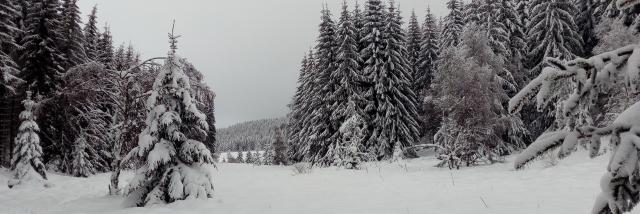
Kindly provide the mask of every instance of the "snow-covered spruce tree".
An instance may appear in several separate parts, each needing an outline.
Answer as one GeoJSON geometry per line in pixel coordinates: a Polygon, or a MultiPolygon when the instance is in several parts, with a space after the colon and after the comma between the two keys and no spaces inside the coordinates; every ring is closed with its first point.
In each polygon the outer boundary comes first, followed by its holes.
{"type": "Polygon", "coordinates": [[[579,35],[580,33],[584,45],[582,55],[585,56],[591,56],[593,49],[598,43],[598,41],[595,33],[595,29],[598,20],[594,17],[596,1],[599,0],[575,0],[576,8],[578,13],[575,17],[575,21],[578,27],[579,35]]]}
{"type": "MultiPolygon", "coordinates": [[[[203,142],[213,155],[216,143],[215,114],[215,101],[216,93],[205,83],[203,74],[191,63],[185,59],[181,59],[185,66],[185,74],[189,77],[191,86],[193,91],[192,94],[193,98],[197,101],[197,107],[205,114],[209,128],[206,138],[203,142]]],[[[137,64],[135,58],[135,54],[131,45],[130,45],[125,53],[125,57],[129,64],[137,64]]]]}
{"type": "Polygon", "coordinates": [[[570,59],[582,53],[582,42],[578,27],[575,22],[574,14],[576,14],[576,8],[572,2],[568,0],[556,0],[552,1],[540,0],[532,0],[528,9],[532,15],[530,22],[528,26],[527,41],[529,53],[528,56],[528,66],[531,70],[532,75],[539,74],[544,65],[543,60],[548,57],[556,57],[562,59],[570,59]]]}
{"type": "MultiPolygon", "coordinates": [[[[330,79],[336,79],[338,83],[330,98],[330,109],[332,109],[331,122],[334,130],[339,130],[343,122],[351,116],[348,111],[349,105],[349,100],[354,100],[357,102],[362,102],[361,92],[357,83],[360,82],[361,77],[359,73],[359,55],[357,51],[356,32],[351,20],[351,18],[345,2],[338,25],[337,36],[338,45],[337,50],[337,63],[338,69],[332,72],[330,79]]],[[[330,164],[335,163],[334,158],[341,142],[340,136],[340,132],[336,131],[330,139],[336,140],[330,146],[325,158],[330,164]]]]}
{"type": "MultiPolygon", "coordinates": [[[[273,142],[275,141],[275,137],[268,145],[267,143],[265,150],[264,148],[264,152],[262,160],[261,160],[263,165],[273,165],[274,163],[274,159],[275,153],[273,147],[273,142]]],[[[230,161],[229,161],[230,163],[232,162],[230,161]]]]}
{"type": "Polygon", "coordinates": [[[26,29],[22,53],[21,56],[22,66],[21,78],[25,80],[35,95],[48,95],[60,89],[61,85],[61,74],[65,72],[63,69],[65,58],[58,45],[62,44],[63,38],[59,29],[61,25],[61,18],[58,12],[60,5],[58,0],[43,0],[29,3],[28,13],[25,22],[26,29]]]}
{"type": "Polygon", "coordinates": [[[16,43],[15,39],[15,35],[20,31],[14,21],[14,20],[19,14],[16,5],[10,0],[0,0],[0,99],[4,99],[7,95],[16,93],[14,88],[19,79],[15,76],[19,73],[18,66],[11,56],[11,52],[15,51],[19,47],[16,43]]]}
{"type": "Polygon", "coordinates": [[[188,78],[185,74],[179,57],[175,54],[177,38],[173,33],[169,35],[171,45],[171,49],[165,62],[157,77],[147,103],[148,112],[146,124],[147,126],[140,135],[138,145],[127,154],[141,159],[146,163],[138,168],[134,177],[130,182],[126,192],[130,204],[140,206],[162,203],[169,203],[179,200],[213,197],[213,190],[212,179],[205,164],[213,164],[214,161],[209,150],[201,141],[206,135],[208,128],[205,115],[198,110],[190,93],[191,89],[188,78]],[[197,135],[199,138],[190,138],[197,135]]]}
{"type": "Polygon", "coordinates": [[[414,87],[414,92],[420,97],[424,97],[425,93],[429,88],[432,80],[434,67],[438,56],[439,44],[438,42],[439,40],[437,21],[433,15],[430,9],[427,9],[425,20],[423,24],[422,31],[420,49],[420,55],[419,53],[420,60],[418,70],[414,76],[416,84],[422,84],[414,87]]]}
{"type": "Polygon", "coordinates": [[[464,24],[463,21],[463,7],[462,3],[458,0],[449,0],[447,3],[447,7],[449,10],[449,14],[444,17],[443,24],[443,28],[441,34],[441,41],[440,48],[442,49],[453,46],[457,46],[460,41],[460,36],[462,32],[464,24]]]}
{"type": "MultiPolygon", "coordinates": [[[[384,68],[384,52],[386,35],[382,4],[381,0],[367,0],[365,7],[364,24],[362,31],[363,36],[361,42],[363,49],[360,54],[363,63],[362,72],[364,79],[363,89],[364,109],[363,117],[369,129],[369,134],[373,129],[374,118],[377,110],[377,107],[375,101],[377,94],[375,86],[375,79],[384,68]]],[[[368,151],[376,145],[371,142],[365,141],[365,147],[368,151]]],[[[368,135],[366,139],[370,139],[368,135]]]]}
{"type": "Polygon", "coordinates": [[[322,10],[321,22],[319,28],[319,35],[315,53],[317,58],[317,70],[312,73],[312,78],[315,82],[310,94],[311,97],[309,107],[313,110],[311,114],[306,117],[310,117],[303,126],[307,130],[302,132],[304,137],[308,139],[302,142],[308,142],[305,146],[305,160],[323,166],[330,164],[330,160],[327,159],[327,154],[331,145],[337,141],[333,138],[336,131],[337,131],[331,122],[331,117],[332,109],[329,108],[332,103],[332,95],[339,83],[337,79],[332,79],[331,75],[337,68],[337,53],[336,28],[328,8],[325,5],[322,10]]]}
{"type": "Polygon", "coordinates": [[[258,162],[256,162],[256,157],[254,155],[253,151],[248,151],[246,156],[246,160],[245,162],[250,164],[254,164],[258,162]]]}
{"type": "Polygon", "coordinates": [[[115,50],[113,56],[113,69],[116,70],[127,70],[125,69],[130,66],[127,64],[127,60],[125,56],[125,52],[124,43],[121,43],[115,50]]]}
{"type": "MultiPolygon", "coordinates": [[[[358,53],[360,53],[364,48],[362,43],[363,37],[364,36],[362,30],[364,26],[365,22],[363,11],[360,9],[360,5],[358,1],[356,1],[352,15],[352,21],[355,32],[356,37],[355,39],[358,45],[358,53]]],[[[362,61],[359,61],[360,65],[362,65],[362,61]]]]}
{"type": "Polygon", "coordinates": [[[476,5],[470,5],[468,10],[473,10],[476,16],[474,19],[470,19],[467,24],[471,23],[478,26],[486,32],[489,39],[489,44],[495,54],[505,57],[509,55],[507,46],[509,42],[509,30],[504,22],[506,18],[502,15],[506,8],[503,8],[502,0],[475,0],[476,5]]]}
{"type": "Polygon", "coordinates": [[[98,36],[100,36],[97,44],[96,55],[97,59],[96,60],[102,64],[108,69],[114,69],[114,54],[112,37],[109,26],[105,26],[104,31],[103,33],[98,36]]]}
{"type": "MultiPolygon", "coordinates": [[[[523,63],[527,54],[526,48],[527,46],[525,42],[526,34],[525,24],[522,17],[526,14],[521,14],[518,10],[518,6],[516,2],[508,0],[500,0],[500,16],[498,19],[505,25],[508,36],[506,60],[505,62],[507,70],[511,73],[515,81],[516,87],[522,87],[529,78],[523,63]]],[[[517,92],[513,92],[509,95],[516,93],[517,92]]]]}
{"type": "MultiPolygon", "coordinates": [[[[582,41],[574,20],[575,9],[573,3],[568,0],[547,1],[539,0],[529,1],[528,10],[531,15],[529,23],[527,27],[528,31],[526,41],[528,45],[528,52],[525,67],[529,69],[529,75],[531,79],[540,73],[544,63],[543,59],[547,57],[557,57],[563,59],[570,59],[581,53],[582,41]]],[[[536,107],[529,105],[524,107],[525,112],[522,116],[531,134],[534,138],[540,135],[551,126],[559,126],[554,123],[556,115],[553,111],[542,112],[536,111],[536,107]]],[[[559,84],[553,87],[565,88],[562,90],[569,90],[566,84],[559,84]]],[[[557,100],[557,96],[552,96],[553,100],[557,100]]]]}
{"type": "Polygon", "coordinates": [[[428,7],[425,17],[425,20],[423,24],[422,30],[419,67],[414,76],[414,92],[417,96],[418,112],[422,139],[429,143],[432,141],[433,137],[439,126],[439,122],[441,114],[436,111],[432,102],[426,102],[431,95],[430,89],[435,69],[435,64],[438,58],[439,50],[439,34],[437,21],[428,7]]]}
{"type": "Polygon", "coordinates": [[[411,147],[418,142],[419,134],[417,119],[418,118],[416,104],[415,95],[412,89],[411,80],[411,73],[409,64],[406,60],[408,55],[405,46],[406,41],[404,32],[401,26],[402,23],[399,10],[396,10],[394,3],[392,1],[385,16],[387,25],[383,30],[383,34],[387,35],[384,45],[383,54],[384,60],[382,65],[382,69],[370,77],[373,84],[375,97],[368,102],[373,102],[375,107],[372,123],[373,128],[369,139],[370,151],[376,155],[378,159],[390,159],[393,155],[393,148],[398,144],[403,151],[405,156],[410,157],[416,157],[415,151],[411,147]]]}
{"type": "Polygon", "coordinates": [[[364,120],[357,111],[355,102],[350,101],[348,107],[347,112],[351,115],[341,126],[339,130],[341,136],[337,151],[335,155],[334,162],[335,165],[349,169],[360,169],[362,161],[363,162],[369,161],[375,159],[364,149],[364,142],[366,139],[368,129],[364,120]]]}
{"type": "Polygon", "coordinates": [[[89,154],[87,154],[86,150],[88,146],[87,139],[82,132],[81,135],[77,137],[74,143],[74,148],[72,152],[71,175],[78,177],[87,177],[96,173],[95,169],[89,159],[89,154]]]}
{"type": "Polygon", "coordinates": [[[275,130],[274,136],[274,140],[272,145],[273,153],[273,157],[271,163],[275,165],[284,165],[288,164],[287,157],[286,155],[287,149],[285,141],[286,135],[283,130],[283,127],[277,127],[275,130]]]}
{"type": "Polygon", "coordinates": [[[8,182],[8,187],[12,188],[18,185],[25,184],[32,182],[38,183],[46,187],[48,186],[45,166],[42,160],[42,149],[40,145],[40,139],[38,135],[39,128],[35,121],[33,110],[36,104],[31,98],[32,93],[27,91],[27,96],[23,103],[25,109],[19,116],[22,122],[18,130],[17,136],[15,140],[15,145],[11,162],[11,168],[13,172],[13,176],[8,182]]]}
{"type": "Polygon", "coordinates": [[[83,32],[80,26],[81,21],[79,9],[77,5],[77,0],[63,0],[61,17],[61,25],[60,30],[63,36],[62,41],[63,42],[60,46],[60,50],[64,55],[66,60],[64,66],[65,70],[77,65],[81,64],[87,61],[87,58],[84,47],[85,42],[83,32]]]}
{"type": "Polygon", "coordinates": [[[594,107],[595,96],[601,87],[620,87],[635,93],[640,89],[640,46],[635,44],[612,51],[600,54],[587,59],[579,58],[569,61],[565,61],[558,58],[548,58],[547,62],[550,66],[544,68],[542,73],[510,100],[510,111],[515,112],[519,111],[524,104],[535,98],[537,106],[544,106],[557,91],[553,91],[552,84],[564,84],[570,80],[573,91],[568,92],[562,91],[567,97],[558,107],[562,115],[564,127],[548,132],[541,136],[522,153],[514,162],[516,169],[521,169],[541,155],[559,149],[558,156],[562,158],[571,154],[576,148],[580,140],[585,140],[589,143],[592,157],[599,155],[602,145],[601,137],[610,136],[609,143],[612,149],[610,161],[607,167],[607,171],[601,180],[602,191],[596,200],[592,213],[596,214],[605,213],[622,213],[631,212],[640,200],[637,196],[640,194],[638,175],[640,170],[638,156],[640,139],[638,135],[640,126],[640,103],[636,103],[627,109],[612,123],[601,127],[583,126],[579,124],[579,113],[584,108],[594,107]]]}
{"type": "Polygon", "coordinates": [[[85,25],[83,30],[84,32],[84,48],[88,59],[93,60],[98,60],[98,42],[100,37],[100,33],[98,32],[97,21],[97,6],[94,6],[91,12],[88,17],[87,23],[85,25]]]}
{"type": "Polygon", "coordinates": [[[408,55],[408,61],[410,66],[411,72],[411,78],[412,88],[416,93],[417,96],[420,90],[420,86],[423,83],[417,83],[418,74],[420,67],[421,41],[422,43],[422,30],[416,16],[415,11],[412,11],[409,21],[407,32],[407,37],[406,48],[408,55]]]}
{"type": "MultiPolygon", "coordinates": [[[[307,116],[305,116],[308,111],[308,101],[310,98],[309,92],[314,81],[310,78],[314,63],[314,57],[312,51],[309,51],[309,54],[304,57],[301,63],[300,72],[298,78],[298,84],[296,88],[296,91],[289,106],[290,110],[291,110],[287,118],[287,132],[289,133],[287,137],[287,144],[290,148],[287,155],[289,160],[296,162],[302,161],[304,154],[302,150],[304,147],[304,143],[302,134],[304,122],[307,116]]],[[[270,143],[266,144],[270,146],[270,143]]]]}

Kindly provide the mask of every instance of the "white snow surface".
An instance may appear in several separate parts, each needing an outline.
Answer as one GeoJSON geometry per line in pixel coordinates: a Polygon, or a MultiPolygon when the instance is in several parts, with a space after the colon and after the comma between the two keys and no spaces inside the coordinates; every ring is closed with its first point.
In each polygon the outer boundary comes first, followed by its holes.
{"type": "MultiPolygon", "coordinates": [[[[302,214],[407,214],[436,213],[459,214],[484,214],[589,213],[600,190],[599,181],[605,171],[609,154],[590,160],[587,151],[580,151],[551,167],[547,166],[548,161],[535,161],[523,170],[513,171],[513,157],[508,158],[506,163],[468,168],[454,171],[432,167],[440,161],[433,158],[424,158],[393,163],[369,163],[364,170],[355,171],[336,168],[315,168],[308,174],[294,174],[290,166],[256,166],[245,164],[218,164],[218,169],[210,167],[216,189],[214,198],[180,201],[166,205],[154,205],[142,208],[126,208],[121,205],[125,198],[107,195],[110,174],[100,174],[87,178],[75,178],[49,172],[49,181],[55,185],[50,188],[23,187],[9,190],[5,185],[0,185],[0,214],[74,214],[95,213],[140,214],[144,213],[165,214],[189,214],[212,213],[235,214],[302,214]]],[[[6,184],[10,174],[7,170],[0,169],[0,184],[6,184]]],[[[132,172],[124,172],[123,183],[132,177],[132,172]]]]}

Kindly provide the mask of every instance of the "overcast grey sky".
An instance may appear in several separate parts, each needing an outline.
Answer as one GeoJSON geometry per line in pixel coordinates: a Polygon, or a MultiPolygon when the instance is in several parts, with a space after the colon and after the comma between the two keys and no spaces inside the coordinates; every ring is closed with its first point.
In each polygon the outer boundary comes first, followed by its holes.
{"type": "MultiPolygon", "coordinates": [[[[216,104],[217,128],[225,127],[241,121],[284,116],[288,111],[287,106],[295,89],[300,60],[310,47],[315,43],[320,16],[321,5],[326,2],[337,21],[342,0],[156,0],[78,0],[84,20],[93,6],[98,4],[98,18],[101,26],[107,21],[114,36],[115,44],[131,42],[142,53],[144,58],[163,56],[168,52],[167,32],[169,32],[171,20],[176,19],[176,32],[181,35],[178,46],[178,54],[188,59],[204,74],[206,83],[213,88],[217,95],[216,104]]],[[[414,7],[421,21],[428,5],[437,16],[446,15],[445,0],[396,0],[406,20],[414,7]]],[[[349,0],[349,5],[353,5],[354,0],[349,0]]],[[[366,0],[360,0],[361,5],[366,0]]]]}

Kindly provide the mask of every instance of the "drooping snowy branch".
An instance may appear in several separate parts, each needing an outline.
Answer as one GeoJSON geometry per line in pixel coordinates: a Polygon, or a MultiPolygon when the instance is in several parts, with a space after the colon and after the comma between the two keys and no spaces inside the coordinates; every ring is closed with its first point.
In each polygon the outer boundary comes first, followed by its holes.
{"type": "Polygon", "coordinates": [[[536,96],[539,110],[546,105],[552,93],[551,84],[557,84],[561,81],[573,83],[573,90],[559,106],[563,117],[564,129],[553,132],[549,132],[541,136],[522,153],[515,161],[515,168],[520,169],[528,163],[543,154],[556,148],[560,148],[558,156],[562,158],[570,154],[575,148],[579,139],[589,139],[591,144],[591,157],[597,155],[601,146],[600,136],[611,136],[610,142],[613,152],[605,175],[602,180],[602,191],[594,206],[593,213],[621,213],[631,211],[639,201],[638,197],[640,181],[636,177],[639,170],[640,128],[640,101],[634,104],[621,113],[613,123],[603,127],[580,126],[576,121],[577,112],[581,105],[586,104],[588,109],[592,104],[599,87],[614,87],[624,88],[636,95],[640,88],[640,45],[630,45],[622,48],[586,59],[580,58],[566,62],[555,59],[547,59],[548,67],[544,68],[543,72],[520,92],[510,100],[510,112],[518,112],[524,103],[536,96]]]}

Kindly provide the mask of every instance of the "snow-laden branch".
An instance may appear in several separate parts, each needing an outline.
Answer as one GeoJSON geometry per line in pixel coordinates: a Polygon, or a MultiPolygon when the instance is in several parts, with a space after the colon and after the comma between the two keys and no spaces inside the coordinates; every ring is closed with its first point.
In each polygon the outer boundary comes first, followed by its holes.
{"type": "MultiPolygon", "coordinates": [[[[597,84],[605,82],[615,75],[618,75],[621,67],[625,65],[629,58],[639,47],[638,45],[630,45],[620,49],[595,56],[588,59],[580,58],[565,62],[559,59],[551,58],[547,58],[546,61],[549,67],[544,68],[540,75],[534,79],[509,101],[509,112],[514,113],[519,112],[523,106],[535,96],[537,98],[536,102],[539,109],[543,108],[551,94],[551,86],[557,82],[563,80],[571,79],[572,78],[582,85],[578,87],[579,90],[576,96],[583,96],[597,84]]],[[[629,69],[626,75],[632,81],[640,76],[634,69],[629,69]]],[[[576,106],[575,103],[578,99],[573,98],[568,101],[573,101],[570,107],[576,106]]]]}

